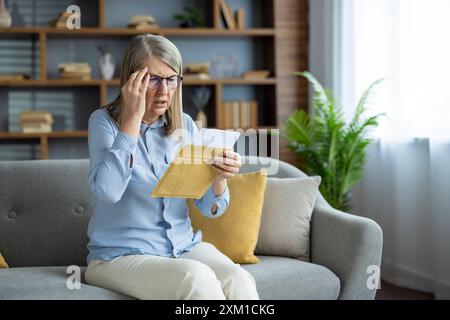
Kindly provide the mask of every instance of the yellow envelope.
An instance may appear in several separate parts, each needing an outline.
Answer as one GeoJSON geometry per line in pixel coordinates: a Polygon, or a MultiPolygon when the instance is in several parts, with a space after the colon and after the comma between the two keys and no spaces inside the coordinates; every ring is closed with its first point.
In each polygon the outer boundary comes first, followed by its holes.
{"type": "Polygon", "coordinates": [[[228,150],[233,151],[233,149],[228,149],[188,144],[180,149],[176,157],[170,165],[151,194],[152,197],[192,198],[197,199],[201,198],[205,193],[213,181],[217,174],[211,165],[206,162],[210,160],[216,155],[223,154],[223,150],[228,150]]]}

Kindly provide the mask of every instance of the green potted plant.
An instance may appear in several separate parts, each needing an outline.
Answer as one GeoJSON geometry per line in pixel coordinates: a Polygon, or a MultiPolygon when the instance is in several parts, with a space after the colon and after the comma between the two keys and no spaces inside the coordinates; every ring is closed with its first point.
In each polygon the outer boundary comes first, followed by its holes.
{"type": "Polygon", "coordinates": [[[174,19],[179,21],[179,25],[181,28],[185,28],[204,27],[205,23],[203,18],[200,13],[199,10],[194,7],[190,5],[186,5],[183,9],[184,13],[182,14],[175,14],[173,17],[174,19]]]}
{"type": "Polygon", "coordinates": [[[371,141],[367,134],[370,128],[378,127],[379,119],[383,114],[379,114],[364,118],[368,103],[374,89],[383,79],[374,82],[364,93],[360,99],[354,114],[349,123],[344,120],[340,109],[337,105],[330,91],[325,89],[310,72],[299,72],[294,75],[306,78],[313,87],[314,95],[312,106],[312,113],[311,117],[304,110],[297,110],[289,116],[284,125],[281,137],[288,141],[288,147],[292,149],[299,158],[301,170],[310,175],[320,175],[323,179],[319,189],[325,198],[334,208],[348,212],[350,205],[351,191],[358,181],[362,178],[366,156],[366,149],[371,141]]]}

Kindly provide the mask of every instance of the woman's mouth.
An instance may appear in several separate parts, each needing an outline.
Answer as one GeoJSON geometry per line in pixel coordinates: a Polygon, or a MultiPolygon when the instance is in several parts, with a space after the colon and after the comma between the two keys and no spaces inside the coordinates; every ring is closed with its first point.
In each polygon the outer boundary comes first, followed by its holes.
{"type": "Polygon", "coordinates": [[[154,107],[161,108],[162,108],[166,106],[167,102],[168,101],[158,100],[160,101],[155,101],[153,104],[156,106],[154,107]]]}

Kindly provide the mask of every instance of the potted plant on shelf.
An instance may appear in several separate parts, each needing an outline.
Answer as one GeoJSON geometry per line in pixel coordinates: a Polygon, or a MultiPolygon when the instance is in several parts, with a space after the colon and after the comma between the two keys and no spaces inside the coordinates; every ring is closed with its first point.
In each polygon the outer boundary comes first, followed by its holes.
{"type": "Polygon", "coordinates": [[[299,72],[294,75],[305,77],[312,85],[314,92],[314,96],[312,104],[312,113],[311,117],[302,110],[298,110],[289,116],[283,127],[282,138],[288,141],[288,147],[292,149],[299,158],[303,170],[310,175],[320,175],[322,179],[320,190],[322,194],[331,205],[337,209],[346,211],[350,209],[351,191],[358,181],[362,178],[366,156],[366,149],[372,140],[367,137],[368,129],[378,127],[379,119],[383,114],[378,114],[365,118],[364,114],[367,110],[367,104],[374,89],[383,79],[376,81],[365,91],[360,100],[349,124],[344,120],[340,109],[329,91],[324,89],[310,72],[299,72]]]}
{"type": "Polygon", "coordinates": [[[102,79],[106,80],[110,80],[113,78],[115,69],[115,61],[113,56],[108,46],[106,45],[99,45],[98,49],[100,53],[99,64],[100,71],[102,79]]]}
{"type": "Polygon", "coordinates": [[[186,5],[188,6],[184,6],[183,11],[185,11],[181,14],[175,14],[173,17],[174,19],[179,21],[179,26],[182,28],[187,28],[204,27],[205,25],[203,18],[200,13],[199,10],[194,7],[190,5],[186,5]]]}

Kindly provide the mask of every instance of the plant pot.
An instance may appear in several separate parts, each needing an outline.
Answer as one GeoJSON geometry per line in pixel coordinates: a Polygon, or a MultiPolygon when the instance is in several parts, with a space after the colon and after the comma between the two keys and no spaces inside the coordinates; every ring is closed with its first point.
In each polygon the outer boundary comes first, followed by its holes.
{"type": "Polygon", "coordinates": [[[115,69],[115,62],[113,57],[111,53],[107,53],[105,54],[104,54],[100,57],[99,62],[100,71],[102,79],[106,80],[110,80],[113,78],[115,69]]]}
{"type": "Polygon", "coordinates": [[[179,27],[182,28],[194,28],[198,27],[193,21],[189,20],[188,21],[184,21],[179,24],[179,27]]]}
{"type": "Polygon", "coordinates": [[[183,22],[179,24],[179,27],[182,28],[189,28],[191,27],[189,23],[190,22],[183,22]]]}

